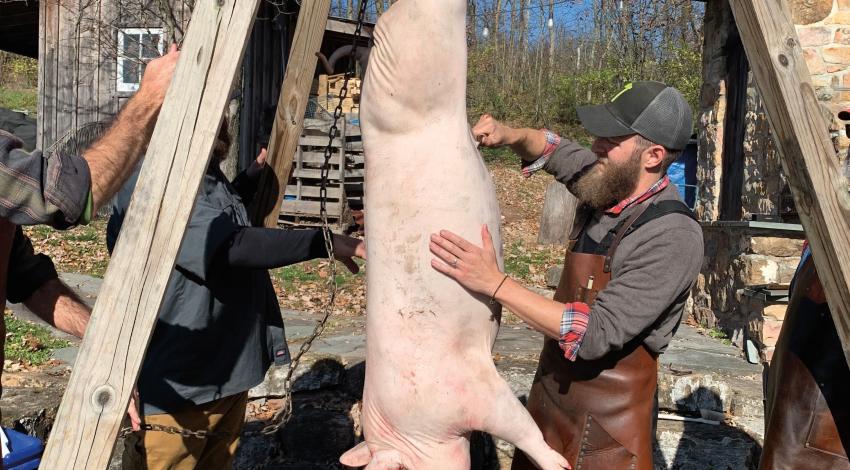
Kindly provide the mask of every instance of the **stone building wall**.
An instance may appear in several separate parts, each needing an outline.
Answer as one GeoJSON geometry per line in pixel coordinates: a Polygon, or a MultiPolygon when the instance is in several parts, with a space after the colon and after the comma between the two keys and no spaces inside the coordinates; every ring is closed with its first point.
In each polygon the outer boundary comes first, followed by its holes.
{"type": "Polygon", "coordinates": [[[751,311],[741,308],[743,289],[747,287],[774,285],[787,285],[793,276],[802,250],[803,232],[790,232],[768,233],[750,228],[743,224],[712,223],[704,225],[705,258],[703,266],[693,290],[692,301],[692,317],[701,324],[710,328],[718,327],[735,337],[745,330],[751,320],[751,311]]]}
{"type": "Polygon", "coordinates": [[[793,0],[792,16],[803,51],[804,55],[818,99],[824,104],[837,146],[845,151],[850,143],[842,126],[838,126],[834,116],[840,111],[850,106],[850,0],[793,0]]]}
{"type": "MultiPolygon", "coordinates": [[[[759,347],[763,360],[768,360],[784,315],[784,306],[741,295],[745,288],[769,284],[788,285],[798,261],[804,236],[802,232],[753,232],[746,223],[755,213],[783,217],[783,222],[797,222],[787,214],[793,207],[762,100],[751,73],[745,77],[734,77],[734,61],[731,57],[740,46],[734,21],[727,0],[707,0],[705,13],[703,63],[703,83],[698,121],[699,150],[697,175],[700,187],[696,213],[703,223],[706,248],[703,267],[693,293],[690,312],[694,319],[707,327],[719,327],[732,337],[749,337],[759,347]],[[740,190],[740,211],[724,211],[729,223],[721,220],[721,205],[728,182],[724,180],[724,146],[733,132],[743,132],[735,157],[743,160],[742,186],[731,190],[740,190]],[[729,109],[734,98],[736,80],[745,80],[747,84],[742,113],[743,125],[735,116],[742,111],[729,109]]],[[[836,158],[845,159],[850,141],[845,132],[844,123],[837,120],[837,112],[850,107],[850,0],[788,0],[812,80],[836,149],[836,158]]]]}
{"type": "Polygon", "coordinates": [[[710,221],[719,219],[719,206],[722,157],[724,133],[723,127],[726,117],[726,104],[727,54],[725,46],[730,34],[735,26],[727,0],[710,0],[706,6],[704,18],[704,42],[702,64],[703,83],[700,94],[700,108],[698,112],[698,142],[697,171],[698,199],[695,210],[698,220],[710,221]]]}
{"type": "Polygon", "coordinates": [[[778,215],[785,182],[782,175],[780,158],[770,134],[770,129],[763,102],[755,86],[752,73],[750,73],[748,79],[745,130],[743,141],[744,175],[741,195],[742,215],[742,220],[750,220],[752,214],[761,214],[778,215]]]}
{"type": "MultiPolygon", "coordinates": [[[[698,121],[699,146],[697,176],[699,186],[698,217],[705,221],[719,220],[723,175],[723,143],[727,133],[725,126],[728,112],[727,106],[730,77],[728,67],[730,48],[738,47],[731,38],[737,35],[736,28],[727,0],[710,0],[706,3],[703,56],[703,83],[698,121]]],[[[850,0],[790,0],[792,14],[817,96],[823,105],[823,111],[839,157],[843,159],[850,144],[843,125],[836,118],[837,112],[850,107],[850,0]]],[[[751,72],[748,77],[743,143],[744,174],[741,192],[741,214],[729,220],[749,220],[752,214],[780,215],[783,193],[788,195],[779,157],[770,134],[769,122],[751,72]]]]}

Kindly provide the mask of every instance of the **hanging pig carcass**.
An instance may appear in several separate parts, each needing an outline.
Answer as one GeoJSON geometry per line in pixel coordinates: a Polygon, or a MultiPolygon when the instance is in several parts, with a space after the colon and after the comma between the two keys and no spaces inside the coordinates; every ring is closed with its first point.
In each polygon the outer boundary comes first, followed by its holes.
{"type": "Polygon", "coordinates": [[[367,304],[367,359],[362,421],[366,441],[342,455],[341,462],[350,466],[365,466],[369,469],[449,470],[470,468],[468,434],[479,429],[515,444],[545,470],[567,468],[567,461],[545,443],[540,430],[493,365],[491,349],[499,328],[500,306],[490,305],[487,298],[469,293],[453,280],[432,269],[428,235],[444,228],[469,239],[480,239],[482,224],[488,224],[496,246],[502,246],[499,234],[500,213],[492,181],[478,153],[468,125],[466,110],[466,0],[400,0],[381,16],[373,35],[374,41],[362,94],[361,116],[366,162],[366,234],[368,255],[367,304]]]}

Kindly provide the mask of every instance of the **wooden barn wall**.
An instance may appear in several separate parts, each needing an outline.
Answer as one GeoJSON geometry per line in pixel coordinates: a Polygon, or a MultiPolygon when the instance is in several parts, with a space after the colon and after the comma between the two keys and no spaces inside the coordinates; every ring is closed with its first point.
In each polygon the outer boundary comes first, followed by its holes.
{"type": "Polygon", "coordinates": [[[40,2],[39,104],[38,123],[38,146],[45,149],[68,132],[87,123],[107,118],[115,113],[117,104],[114,99],[114,92],[110,93],[110,88],[114,90],[115,62],[109,58],[114,55],[114,47],[103,33],[102,23],[111,23],[115,10],[108,3],[80,0],[49,0],[40,2]]]}
{"type": "MultiPolygon", "coordinates": [[[[44,150],[69,132],[88,123],[112,119],[130,95],[119,96],[117,90],[117,30],[121,27],[153,27],[166,26],[154,15],[145,16],[138,12],[151,12],[155,2],[151,0],[42,0],[39,5],[39,92],[37,145],[44,150]]],[[[173,0],[174,22],[186,30],[191,14],[183,0],[173,0]]]]}
{"type": "MultiPolygon", "coordinates": [[[[91,122],[111,120],[132,94],[116,91],[118,28],[162,27],[179,43],[191,17],[188,0],[171,0],[173,16],[165,22],[155,0],[43,0],[39,7],[39,97],[37,146],[45,150],[69,132],[91,122]]],[[[253,160],[261,146],[267,145],[288,55],[288,50],[297,15],[280,13],[270,4],[264,3],[259,11],[243,63],[243,76],[231,107],[230,118],[239,121],[238,168],[244,168],[253,160]]]]}

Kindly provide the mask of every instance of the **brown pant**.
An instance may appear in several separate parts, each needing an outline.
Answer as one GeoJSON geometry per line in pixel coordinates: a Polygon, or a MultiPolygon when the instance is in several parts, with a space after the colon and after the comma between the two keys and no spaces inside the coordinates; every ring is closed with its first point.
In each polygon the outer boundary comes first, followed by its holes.
{"type": "Polygon", "coordinates": [[[247,392],[238,394],[182,410],[173,414],[164,414],[150,415],[143,418],[143,424],[152,424],[175,427],[192,431],[203,430],[229,434],[227,438],[215,437],[203,439],[192,437],[186,437],[161,431],[145,431],[134,433],[126,438],[122,464],[124,470],[159,470],[228,469],[232,467],[244,419],[247,403],[247,392]]]}

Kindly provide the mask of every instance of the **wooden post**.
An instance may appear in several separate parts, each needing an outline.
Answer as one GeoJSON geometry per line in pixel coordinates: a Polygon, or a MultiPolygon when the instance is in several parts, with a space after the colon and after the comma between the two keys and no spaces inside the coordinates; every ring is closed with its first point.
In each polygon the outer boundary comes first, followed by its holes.
{"type": "Polygon", "coordinates": [[[567,189],[565,185],[554,179],[547,188],[540,220],[540,225],[537,243],[542,244],[549,244],[562,245],[567,243],[574,221],[577,205],[577,199],[567,189]]]}
{"type": "Polygon", "coordinates": [[[730,5],[766,109],[771,127],[802,223],[812,248],[815,264],[826,294],[846,358],[850,363],[850,196],[846,179],[839,170],[837,159],[809,74],[785,0],[731,0],[730,5]]]}
{"type": "Polygon", "coordinates": [[[308,2],[302,2],[288,62],[285,71],[268,149],[268,164],[272,171],[263,172],[251,211],[253,224],[272,228],[277,227],[282,198],[292,170],[293,159],[303,127],[303,122],[317,60],[316,54],[320,49],[327,23],[330,5],[330,0],[315,0],[308,2]]]}
{"type": "Polygon", "coordinates": [[[173,80],[158,120],[122,232],[107,270],[106,276],[51,434],[41,465],[44,469],[106,469],[162,300],[214,143],[234,77],[239,65],[260,0],[198,0],[173,80]]]}

